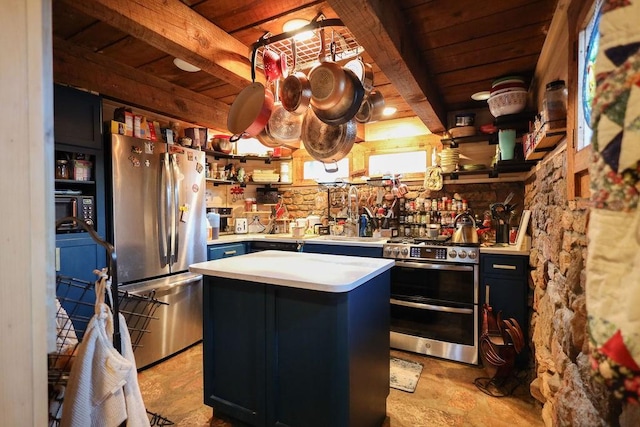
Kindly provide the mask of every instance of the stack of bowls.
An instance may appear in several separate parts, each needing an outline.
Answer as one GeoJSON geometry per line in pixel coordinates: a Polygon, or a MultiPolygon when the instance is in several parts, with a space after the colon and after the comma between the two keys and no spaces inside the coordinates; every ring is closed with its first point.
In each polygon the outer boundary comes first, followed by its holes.
{"type": "Polygon", "coordinates": [[[441,159],[440,164],[443,172],[448,173],[456,171],[459,160],[459,148],[446,148],[441,151],[440,156],[441,159]]]}
{"type": "Polygon", "coordinates": [[[488,103],[491,114],[495,117],[511,114],[517,114],[525,109],[527,97],[527,91],[523,77],[517,76],[507,76],[495,80],[492,84],[488,103]]]}
{"type": "Polygon", "coordinates": [[[257,169],[253,171],[252,178],[253,181],[259,183],[269,183],[278,182],[280,177],[276,170],[259,170],[257,169]]]}

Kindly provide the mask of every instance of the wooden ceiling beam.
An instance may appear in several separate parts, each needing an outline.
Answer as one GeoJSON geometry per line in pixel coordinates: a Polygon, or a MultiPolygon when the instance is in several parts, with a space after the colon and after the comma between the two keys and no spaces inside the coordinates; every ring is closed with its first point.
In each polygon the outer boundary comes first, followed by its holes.
{"type": "Polygon", "coordinates": [[[420,56],[418,49],[406,20],[396,2],[381,0],[327,0],[328,3],[354,35],[359,44],[364,48],[421,120],[433,133],[445,131],[447,113],[438,90],[430,79],[428,69],[420,56]]]}
{"type": "Polygon", "coordinates": [[[249,59],[249,48],[245,45],[178,0],[60,0],[68,6],[104,22],[145,42],[170,55],[184,60],[198,67],[204,71],[241,89],[251,83],[251,67],[249,59]]]}
{"type": "Polygon", "coordinates": [[[98,92],[103,95],[134,106],[203,126],[218,129],[226,129],[229,106],[211,98],[170,83],[162,79],[137,70],[131,67],[115,62],[110,58],[54,37],[53,42],[53,73],[55,82],[83,88],[98,92]]]}

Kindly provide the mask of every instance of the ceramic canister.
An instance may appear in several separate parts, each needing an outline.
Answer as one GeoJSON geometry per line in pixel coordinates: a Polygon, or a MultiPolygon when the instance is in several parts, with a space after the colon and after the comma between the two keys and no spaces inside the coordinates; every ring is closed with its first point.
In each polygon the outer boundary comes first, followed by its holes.
{"type": "Polygon", "coordinates": [[[500,156],[501,160],[510,160],[514,158],[515,146],[515,139],[516,133],[514,129],[500,129],[498,135],[498,139],[500,152],[500,156]]]}

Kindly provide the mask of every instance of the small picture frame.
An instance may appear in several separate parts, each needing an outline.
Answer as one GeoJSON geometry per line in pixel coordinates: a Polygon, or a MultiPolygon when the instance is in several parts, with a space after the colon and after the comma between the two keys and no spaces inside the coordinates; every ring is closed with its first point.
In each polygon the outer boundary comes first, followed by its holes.
{"type": "Polygon", "coordinates": [[[523,247],[524,239],[527,233],[528,226],[531,214],[531,210],[523,210],[520,221],[517,234],[515,246],[520,250],[524,249],[523,247]]]}

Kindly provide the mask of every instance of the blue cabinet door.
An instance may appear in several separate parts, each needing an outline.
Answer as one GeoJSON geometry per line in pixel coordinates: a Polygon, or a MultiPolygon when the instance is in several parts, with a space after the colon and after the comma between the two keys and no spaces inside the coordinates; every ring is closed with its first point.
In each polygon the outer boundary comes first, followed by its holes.
{"type": "Polygon", "coordinates": [[[54,85],[54,127],[55,143],[60,144],[65,144],[100,150],[102,146],[102,112],[100,96],[66,86],[54,85]]]}
{"type": "Polygon", "coordinates": [[[382,247],[371,247],[357,246],[337,245],[315,244],[306,243],[303,247],[303,252],[341,255],[381,258],[383,257],[383,252],[382,247]]]}
{"type": "Polygon", "coordinates": [[[212,260],[224,258],[241,255],[246,253],[246,247],[244,243],[232,243],[234,244],[213,245],[209,245],[207,251],[207,259],[212,260]]]}
{"type": "Polygon", "coordinates": [[[95,281],[97,277],[93,272],[94,269],[100,269],[106,266],[106,257],[104,249],[89,237],[87,233],[76,233],[85,237],[76,237],[66,238],[66,235],[59,236],[56,240],[56,274],[62,275],[82,280],[91,282],[95,281]]]}
{"type": "Polygon", "coordinates": [[[95,296],[94,283],[98,277],[93,273],[93,269],[101,269],[106,266],[106,257],[104,248],[96,243],[85,232],[66,235],[59,235],[56,241],[56,273],[59,277],[60,282],[56,285],[56,295],[62,306],[73,320],[74,327],[77,335],[81,339],[86,328],[87,323],[94,313],[95,296]]]}
{"type": "Polygon", "coordinates": [[[481,277],[482,285],[486,288],[481,292],[482,298],[488,294],[489,301],[485,301],[492,306],[494,313],[501,312],[503,319],[515,318],[522,330],[525,340],[525,348],[517,357],[517,366],[526,367],[528,363],[529,353],[528,347],[529,325],[528,302],[528,257],[511,255],[488,255],[482,254],[480,259],[481,263],[481,277]]]}

